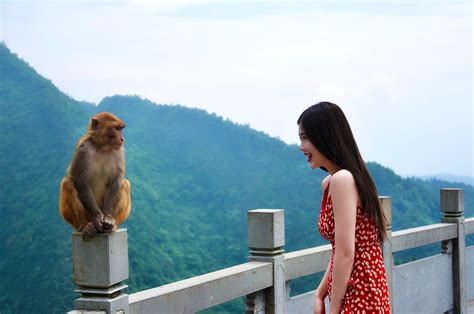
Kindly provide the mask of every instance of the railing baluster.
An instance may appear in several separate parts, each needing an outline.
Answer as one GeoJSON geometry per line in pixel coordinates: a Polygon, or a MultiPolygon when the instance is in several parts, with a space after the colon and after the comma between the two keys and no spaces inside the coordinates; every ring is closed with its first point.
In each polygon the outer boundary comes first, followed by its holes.
{"type": "Polygon", "coordinates": [[[452,253],[453,277],[453,285],[454,309],[455,313],[467,313],[466,286],[466,277],[465,242],[464,213],[464,189],[440,189],[441,208],[443,215],[442,222],[449,223],[453,223],[457,224],[457,237],[448,243],[444,240],[442,248],[442,253],[452,253]]]}
{"type": "Polygon", "coordinates": [[[83,234],[79,232],[73,233],[73,271],[74,283],[80,287],[74,291],[82,294],[82,296],[74,301],[74,309],[78,310],[82,313],[92,312],[100,310],[104,311],[108,314],[120,313],[125,314],[129,313],[129,296],[121,291],[128,287],[121,282],[129,278],[128,261],[127,230],[123,228],[109,234],[98,234],[91,238],[84,238],[83,234]]]}
{"type": "MultiPolygon", "coordinates": [[[[260,261],[273,263],[273,286],[265,290],[265,304],[264,313],[275,314],[285,313],[286,296],[285,267],[285,261],[283,248],[285,243],[284,222],[284,211],[280,209],[260,209],[248,211],[248,243],[250,255],[248,261],[260,261]]],[[[245,313],[259,313],[263,310],[261,304],[256,304],[254,308],[248,307],[245,313]]],[[[252,304],[252,300],[247,300],[247,304],[252,304]]],[[[247,297],[251,299],[255,297],[254,296],[247,297]]]]}
{"type": "Polygon", "coordinates": [[[391,198],[387,196],[380,196],[379,199],[381,206],[387,220],[387,236],[384,242],[383,247],[383,257],[386,271],[389,294],[391,312],[394,313],[393,290],[393,273],[394,263],[392,243],[392,207],[391,198]]]}

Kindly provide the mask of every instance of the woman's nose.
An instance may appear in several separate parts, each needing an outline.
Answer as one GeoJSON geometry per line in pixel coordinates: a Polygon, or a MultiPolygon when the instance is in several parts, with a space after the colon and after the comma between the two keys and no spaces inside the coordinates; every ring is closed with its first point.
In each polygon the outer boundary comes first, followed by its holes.
{"type": "Polygon", "coordinates": [[[303,143],[301,143],[299,148],[300,150],[300,151],[304,152],[304,150],[303,143]]]}

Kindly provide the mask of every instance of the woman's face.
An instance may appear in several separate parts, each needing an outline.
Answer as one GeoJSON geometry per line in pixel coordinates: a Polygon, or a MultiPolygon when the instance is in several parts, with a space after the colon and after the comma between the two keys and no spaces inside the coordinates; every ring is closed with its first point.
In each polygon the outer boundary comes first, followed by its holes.
{"type": "Polygon", "coordinates": [[[323,155],[317,150],[307,137],[300,123],[299,128],[299,137],[301,142],[300,147],[300,149],[304,154],[307,158],[307,161],[309,165],[312,169],[316,169],[322,166],[325,159],[323,155]]]}

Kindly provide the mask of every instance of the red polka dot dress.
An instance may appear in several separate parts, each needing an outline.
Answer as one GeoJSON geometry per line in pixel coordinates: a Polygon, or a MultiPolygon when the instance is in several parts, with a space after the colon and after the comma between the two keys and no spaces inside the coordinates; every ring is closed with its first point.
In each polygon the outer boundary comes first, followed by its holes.
{"type": "MultiPolygon", "coordinates": [[[[361,208],[357,207],[355,238],[355,253],[353,266],[349,281],[342,302],[340,310],[341,313],[390,313],[390,309],[388,291],[385,268],[380,247],[378,241],[378,237],[377,228],[373,220],[363,214],[361,208]]],[[[329,192],[329,183],[324,192],[321,209],[318,221],[318,227],[320,234],[332,244],[332,251],[328,280],[328,289],[329,301],[331,296],[333,272],[333,261],[336,249],[335,245],[334,234],[335,226],[332,201],[329,192]]]]}

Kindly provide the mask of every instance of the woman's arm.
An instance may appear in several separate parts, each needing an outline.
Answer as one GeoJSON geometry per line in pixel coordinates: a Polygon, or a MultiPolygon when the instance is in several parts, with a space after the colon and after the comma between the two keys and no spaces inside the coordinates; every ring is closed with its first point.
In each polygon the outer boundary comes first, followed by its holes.
{"type": "Polygon", "coordinates": [[[342,299],[346,291],[348,282],[352,271],[355,249],[355,237],[356,211],[358,200],[358,194],[354,179],[351,173],[346,170],[339,170],[331,179],[330,191],[333,204],[335,227],[335,249],[331,297],[330,313],[339,313],[342,299]]]}
{"type": "Polygon", "coordinates": [[[330,266],[330,262],[329,262],[326,270],[320,283],[315,291],[315,295],[321,298],[321,299],[325,299],[327,297],[328,293],[328,279],[330,266]]]}
{"type": "Polygon", "coordinates": [[[324,275],[317,289],[316,289],[315,293],[313,297],[313,314],[324,314],[325,312],[325,306],[324,301],[328,294],[328,279],[330,266],[330,262],[329,262],[324,275]]]}

